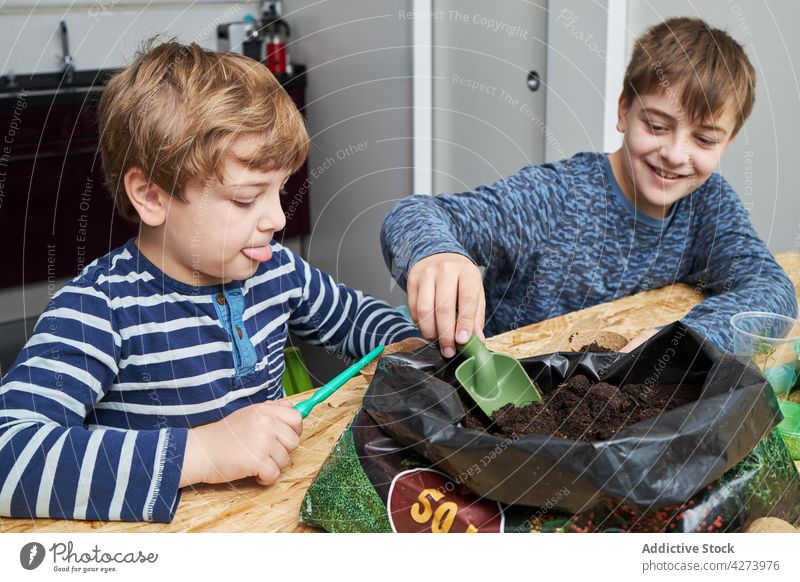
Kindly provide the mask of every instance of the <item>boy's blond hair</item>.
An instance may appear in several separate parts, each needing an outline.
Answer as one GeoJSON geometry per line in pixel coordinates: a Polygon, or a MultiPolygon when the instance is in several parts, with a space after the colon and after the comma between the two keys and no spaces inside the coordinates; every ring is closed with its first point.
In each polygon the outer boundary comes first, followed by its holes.
{"type": "Polygon", "coordinates": [[[289,96],[264,65],[241,55],[208,51],[196,44],[183,45],[173,41],[157,44],[151,39],[129,66],[114,76],[105,89],[99,105],[100,152],[107,183],[120,213],[129,220],[138,221],[138,216],[125,191],[124,174],[132,167],[142,167],[148,179],[181,200],[185,200],[183,190],[188,180],[195,179],[222,181],[225,160],[235,139],[244,135],[257,135],[262,143],[251,158],[237,160],[250,167],[264,170],[287,169],[295,172],[304,162],[308,147],[308,136],[302,117],[289,96]]]}
{"type": "Polygon", "coordinates": [[[729,107],[733,107],[735,114],[734,136],[750,114],[755,100],[755,71],[742,46],[723,30],[712,28],[701,19],[681,17],[672,18],[650,28],[635,41],[634,51],[626,71],[623,88],[624,101],[629,107],[636,96],[662,92],[674,97],[691,121],[704,121],[716,119],[729,107]]]}

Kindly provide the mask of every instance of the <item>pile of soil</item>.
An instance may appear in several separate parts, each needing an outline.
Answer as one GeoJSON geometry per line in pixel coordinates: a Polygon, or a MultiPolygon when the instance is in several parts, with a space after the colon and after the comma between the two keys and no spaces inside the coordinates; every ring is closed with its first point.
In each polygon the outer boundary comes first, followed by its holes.
{"type": "Polygon", "coordinates": [[[702,386],[697,384],[663,385],[626,384],[620,387],[604,382],[594,382],[585,375],[575,375],[543,396],[543,401],[518,408],[510,404],[494,412],[489,422],[471,412],[465,420],[465,426],[516,439],[531,433],[545,434],[576,441],[596,441],[609,439],[622,428],[699,399],[702,386]]]}
{"type": "Polygon", "coordinates": [[[616,352],[623,348],[629,341],[625,336],[614,332],[603,331],[579,331],[571,334],[568,339],[570,351],[577,352],[616,352]]]}
{"type": "Polygon", "coordinates": [[[611,351],[615,351],[610,349],[606,346],[593,341],[590,343],[584,346],[578,351],[596,353],[601,353],[611,351]]]}

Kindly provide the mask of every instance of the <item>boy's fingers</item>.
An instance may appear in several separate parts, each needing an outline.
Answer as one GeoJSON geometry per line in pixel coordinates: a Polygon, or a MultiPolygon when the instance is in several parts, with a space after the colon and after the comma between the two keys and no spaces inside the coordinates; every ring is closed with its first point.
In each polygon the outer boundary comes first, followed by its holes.
{"type": "Polygon", "coordinates": [[[456,326],[455,342],[460,345],[466,344],[470,339],[475,323],[475,319],[464,312],[461,311],[461,304],[459,304],[458,318],[456,326]]]}
{"type": "Polygon", "coordinates": [[[417,316],[416,322],[421,332],[427,339],[432,340],[437,337],[436,323],[434,311],[435,303],[436,282],[433,278],[420,282],[417,292],[416,308],[417,316]]]}
{"type": "Polygon", "coordinates": [[[302,432],[302,415],[298,411],[291,407],[287,408],[282,407],[275,410],[277,418],[280,421],[290,428],[298,437],[302,432]]]}
{"type": "Polygon", "coordinates": [[[270,423],[281,423],[290,427],[299,435],[302,433],[302,415],[298,411],[294,409],[292,401],[284,398],[279,400],[267,401],[263,403],[255,405],[262,407],[262,421],[270,423]]]}
{"type": "Polygon", "coordinates": [[[417,278],[408,278],[407,285],[407,297],[408,305],[412,320],[416,323],[418,320],[417,304],[418,292],[417,278]]]}
{"type": "Polygon", "coordinates": [[[268,456],[262,463],[256,476],[257,483],[261,485],[269,485],[275,482],[278,478],[280,474],[280,470],[273,459],[268,456]]]}
{"type": "Polygon", "coordinates": [[[287,453],[291,453],[298,448],[300,440],[300,436],[291,425],[280,424],[275,427],[275,433],[278,443],[285,449],[287,453]]]}
{"type": "Polygon", "coordinates": [[[472,277],[468,275],[464,275],[459,279],[458,290],[458,319],[455,339],[458,344],[463,344],[467,343],[472,333],[476,320],[480,302],[480,279],[476,280],[472,277]]]}
{"type": "Polygon", "coordinates": [[[274,446],[270,452],[270,456],[280,471],[289,465],[289,452],[282,446],[274,446]]]}
{"type": "Polygon", "coordinates": [[[479,303],[479,305],[474,324],[474,331],[478,336],[481,341],[487,340],[484,334],[483,329],[485,322],[485,311],[486,307],[485,298],[481,292],[479,303]]]}
{"type": "Polygon", "coordinates": [[[455,356],[455,339],[456,305],[458,290],[458,278],[446,270],[442,270],[437,280],[436,288],[435,311],[436,330],[439,339],[440,347],[443,356],[448,358],[455,356]]]}

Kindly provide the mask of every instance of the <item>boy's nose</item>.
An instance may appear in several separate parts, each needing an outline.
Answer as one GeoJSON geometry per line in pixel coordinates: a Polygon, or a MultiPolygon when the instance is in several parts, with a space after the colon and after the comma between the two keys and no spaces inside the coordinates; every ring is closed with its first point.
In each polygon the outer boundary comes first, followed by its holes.
{"type": "Polygon", "coordinates": [[[659,154],[663,161],[665,166],[674,169],[678,169],[685,168],[689,163],[691,159],[689,148],[689,144],[684,140],[671,140],[666,143],[662,143],[659,149],[659,154]]]}
{"type": "Polygon", "coordinates": [[[261,214],[258,224],[258,229],[262,231],[282,231],[286,224],[286,218],[278,198],[265,201],[264,207],[261,214]]]}

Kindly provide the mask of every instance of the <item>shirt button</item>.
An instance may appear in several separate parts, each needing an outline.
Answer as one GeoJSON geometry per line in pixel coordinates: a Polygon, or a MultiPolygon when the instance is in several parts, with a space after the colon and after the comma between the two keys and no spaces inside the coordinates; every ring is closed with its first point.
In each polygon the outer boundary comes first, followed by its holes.
{"type": "Polygon", "coordinates": [[[237,326],[235,329],[240,339],[243,339],[243,333],[240,327],[237,326]]]}
{"type": "Polygon", "coordinates": [[[226,304],[226,300],[224,295],[223,294],[219,294],[216,298],[217,303],[220,305],[224,305],[226,304]]]}

